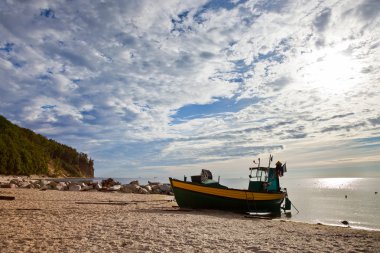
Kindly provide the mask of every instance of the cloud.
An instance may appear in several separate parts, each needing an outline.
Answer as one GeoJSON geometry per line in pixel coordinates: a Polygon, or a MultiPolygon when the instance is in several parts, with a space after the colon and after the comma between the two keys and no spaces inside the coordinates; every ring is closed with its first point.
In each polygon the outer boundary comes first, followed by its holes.
{"type": "Polygon", "coordinates": [[[375,34],[379,33],[380,21],[376,11],[379,7],[376,1],[309,2],[287,1],[200,1],[167,1],[156,3],[149,1],[119,1],[107,2],[95,1],[90,3],[33,1],[21,4],[16,2],[0,2],[0,113],[19,124],[89,152],[100,165],[96,169],[105,173],[113,165],[118,172],[124,168],[135,173],[140,168],[148,166],[203,164],[219,161],[230,161],[266,152],[286,150],[287,141],[308,141],[323,138],[352,138],[377,135],[380,66],[377,58],[380,48],[375,34]]]}
{"type": "Polygon", "coordinates": [[[377,126],[375,125],[380,125],[380,117],[375,117],[377,118],[370,118],[369,121],[372,125],[377,126]]]}
{"type": "Polygon", "coordinates": [[[380,9],[380,5],[379,1],[375,0],[364,0],[366,1],[362,1],[362,3],[357,6],[356,11],[360,16],[362,18],[366,20],[372,19],[377,17],[380,9]]]}
{"type": "Polygon", "coordinates": [[[313,24],[319,32],[323,31],[326,29],[331,17],[331,12],[333,11],[329,8],[325,8],[319,13],[318,13],[313,22],[313,24]]]}

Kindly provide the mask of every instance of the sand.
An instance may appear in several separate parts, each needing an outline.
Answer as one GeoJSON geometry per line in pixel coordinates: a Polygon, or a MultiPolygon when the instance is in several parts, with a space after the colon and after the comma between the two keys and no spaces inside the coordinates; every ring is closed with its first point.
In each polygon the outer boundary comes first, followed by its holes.
{"type": "Polygon", "coordinates": [[[269,220],[245,218],[244,215],[219,211],[179,211],[171,196],[127,194],[118,192],[75,192],[50,190],[44,191],[33,189],[0,189],[0,196],[15,196],[16,200],[12,201],[0,200],[0,252],[7,252],[230,252],[372,252],[380,252],[380,231],[371,231],[285,221],[277,219],[269,220]]]}

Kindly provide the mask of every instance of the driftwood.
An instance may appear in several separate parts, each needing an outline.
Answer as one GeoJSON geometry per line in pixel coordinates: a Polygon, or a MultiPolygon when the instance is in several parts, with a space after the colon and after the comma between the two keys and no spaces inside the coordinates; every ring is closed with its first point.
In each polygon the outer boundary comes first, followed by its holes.
{"type": "Polygon", "coordinates": [[[15,200],[15,197],[13,196],[0,196],[0,200],[15,200]]]}

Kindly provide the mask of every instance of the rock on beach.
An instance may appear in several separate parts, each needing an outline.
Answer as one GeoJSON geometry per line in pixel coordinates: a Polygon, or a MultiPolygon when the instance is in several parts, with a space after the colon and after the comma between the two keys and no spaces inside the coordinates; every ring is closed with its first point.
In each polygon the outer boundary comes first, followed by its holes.
{"type": "Polygon", "coordinates": [[[129,184],[123,184],[111,178],[106,179],[99,182],[95,182],[88,180],[81,181],[80,179],[71,182],[66,179],[61,180],[59,179],[32,179],[27,177],[0,176],[0,188],[10,188],[14,189],[16,188],[33,189],[48,190],[71,191],[92,191],[115,192],[127,193],[146,194],[158,194],[173,195],[170,184],[166,184],[155,182],[150,182],[146,185],[140,185],[138,180],[131,181],[129,184]]]}

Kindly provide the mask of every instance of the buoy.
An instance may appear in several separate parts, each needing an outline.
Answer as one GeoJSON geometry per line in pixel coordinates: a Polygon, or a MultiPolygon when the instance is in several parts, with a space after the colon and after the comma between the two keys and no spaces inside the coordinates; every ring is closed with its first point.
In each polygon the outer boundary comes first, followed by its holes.
{"type": "Polygon", "coordinates": [[[346,200],[347,199],[347,195],[345,195],[346,200]]]}
{"type": "Polygon", "coordinates": [[[340,222],[345,225],[349,225],[349,222],[345,220],[340,222]]]}
{"type": "Polygon", "coordinates": [[[376,195],[378,192],[375,192],[376,195]]]}

